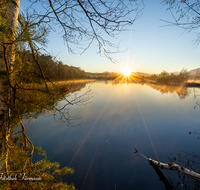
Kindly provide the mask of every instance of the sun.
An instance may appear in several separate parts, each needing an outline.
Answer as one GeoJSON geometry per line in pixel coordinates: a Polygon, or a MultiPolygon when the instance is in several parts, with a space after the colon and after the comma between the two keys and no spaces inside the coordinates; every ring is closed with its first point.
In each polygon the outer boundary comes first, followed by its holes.
{"type": "Polygon", "coordinates": [[[130,68],[126,67],[127,68],[122,68],[122,71],[121,71],[124,76],[128,77],[131,73],[132,70],[130,68]]]}

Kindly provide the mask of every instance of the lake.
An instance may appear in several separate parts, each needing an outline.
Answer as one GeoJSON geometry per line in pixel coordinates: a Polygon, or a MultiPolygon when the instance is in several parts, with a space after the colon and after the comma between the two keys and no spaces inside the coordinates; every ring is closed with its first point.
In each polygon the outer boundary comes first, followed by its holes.
{"type": "MultiPolygon", "coordinates": [[[[188,158],[191,162],[195,153],[199,159],[200,129],[200,107],[196,107],[200,92],[200,88],[187,88],[171,87],[148,84],[117,84],[112,82],[98,81],[97,82],[87,83],[85,87],[78,92],[72,93],[70,97],[78,96],[84,93],[89,87],[92,91],[91,98],[86,105],[83,104],[70,106],[69,115],[74,116],[81,117],[81,119],[73,121],[75,125],[80,123],[80,125],[72,127],[68,127],[66,123],[60,123],[55,121],[53,116],[36,118],[35,122],[25,123],[28,136],[35,146],[41,146],[52,160],[60,163],[62,167],[68,165],[74,168],[75,173],[64,176],[63,180],[69,184],[73,182],[77,190],[88,190],[93,189],[97,190],[148,189],[165,189],[180,188],[193,189],[195,185],[195,180],[184,176],[176,171],[160,170],[158,171],[151,166],[148,161],[141,156],[141,154],[161,162],[170,163],[168,158],[172,159],[180,153],[176,160],[180,165],[178,158],[188,158]]],[[[64,105],[65,101],[59,103],[60,107],[64,105]]],[[[39,159],[36,155],[34,158],[39,159]]],[[[199,163],[195,162],[195,166],[199,163]]]]}

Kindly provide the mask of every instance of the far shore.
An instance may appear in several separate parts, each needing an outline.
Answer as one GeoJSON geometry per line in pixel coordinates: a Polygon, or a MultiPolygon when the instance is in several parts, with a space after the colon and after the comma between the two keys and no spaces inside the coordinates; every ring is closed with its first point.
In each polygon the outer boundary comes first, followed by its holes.
{"type": "Polygon", "coordinates": [[[146,81],[143,83],[151,83],[159,85],[175,86],[190,87],[200,87],[200,81],[199,80],[194,82],[193,81],[193,80],[188,81],[184,83],[159,83],[155,81],[151,80],[153,81],[146,81]]]}
{"type": "Polygon", "coordinates": [[[132,81],[134,80],[128,80],[130,81],[126,80],[122,81],[123,80],[110,80],[102,79],[100,80],[104,80],[108,82],[109,81],[116,84],[121,83],[131,83],[146,84],[151,84],[160,85],[167,86],[186,87],[200,87],[200,80],[188,80],[187,82],[181,83],[172,82],[168,83],[159,83],[156,81],[155,80],[143,79],[132,81]]]}
{"type": "MultiPolygon", "coordinates": [[[[141,79],[140,80],[140,81],[135,82],[138,83],[144,83],[142,84],[146,83],[146,84],[150,83],[160,85],[176,86],[189,87],[200,87],[200,80],[195,80],[195,83],[194,80],[188,80],[187,82],[183,83],[159,83],[153,80],[141,79]]],[[[123,82],[119,80],[105,79],[101,78],[103,79],[79,79],[59,81],[55,81],[52,83],[60,85],[78,84],[88,83],[98,81],[107,81],[107,82],[109,81],[117,83],[125,82],[126,84],[126,81],[123,81],[123,82]]],[[[51,83],[49,82],[46,83],[51,86],[51,83]]],[[[130,80],[128,83],[132,83],[130,80]]]]}
{"type": "MultiPolygon", "coordinates": [[[[75,79],[60,81],[56,81],[53,83],[60,84],[66,84],[75,83],[73,84],[81,83],[85,83],[99,81],[114,81],[111,79],[107,79],[101,78],[103,79],[75,79]]],[[[173,85],[177,86],[177,85],[188,87],[196,87],[194,86],[199,87],[200,85],[200,80],[194,80],[196,81],[189,79],[187,82],[183,83],[159,83],[161,86],[162,84],[165,85],[173,85]]],[[[158,84],[158,82],[157,82],[153,80],[151,80],[141,79],[141,81],[137,83],[143,82],[147,83],[151,82],[149,83],[154,83],[158,84]]],[[[49,81],[48,83],[50,83],[49,81]]]]}
{"type": "Polygon", "coordinates": [[[200,87],[200,80],[194,82],[193,80],[188,80],[187,82],[183,83],[159,83],[155,81],[146,81],[144,82],[151,83],[161,85],[175,86],[190,87],[200,87]]]}

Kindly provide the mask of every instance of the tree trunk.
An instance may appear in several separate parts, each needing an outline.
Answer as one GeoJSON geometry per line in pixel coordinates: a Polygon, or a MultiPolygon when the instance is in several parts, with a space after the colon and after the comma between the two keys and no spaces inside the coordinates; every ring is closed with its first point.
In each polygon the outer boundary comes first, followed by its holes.
{"type": "MultiPolygon", "coordinates": [[[[9,74],[10,81],[14,80],[12,76],[13,76],[13,67],[15,60],[15,46],[13,42],[14,42],[16,37],[17,23],[18,15],[20,0],[14,0],[10,1],[5,1],[8,2],[3,5],[6,10],[5,18],[7,21],[6,23],[9,27],[10,34],[5,34],[0,40],[1,45],[0,46],[0,68],[1,72],[4,67],[5,69],[5,63],[6,65],[4,54],[5,48],[7,48],[7,56],[8,64],[7,71],[9,74]]],[[[12,93],[12,89],[7,85],[5,84],[8,84],[8,79],[5,75],[1,75],[4,73],[1,73],[0,79],[0,156],[4,156],[5,160],[1,160],[0,163],[0,170],[4,169],[3,168],[4,162],[5,164],[5,168],[7,168],[7,158],[8,150],[7,143],[9,138],[10,132],[10,124],[9,120],[11,107],[10,106],[10,100],[12,93]]],[[[2,6],[0,10],[1,11],[2,6]]]]}

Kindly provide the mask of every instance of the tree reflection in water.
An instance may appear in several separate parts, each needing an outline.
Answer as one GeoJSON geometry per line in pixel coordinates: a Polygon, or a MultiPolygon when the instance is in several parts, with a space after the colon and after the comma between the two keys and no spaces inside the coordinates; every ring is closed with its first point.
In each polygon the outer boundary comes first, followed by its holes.
{"type": "MultiPolygon", "coordinates": [[[[143,154],[139,154],[137,150],[135,149],[137,151],[133,152],[138,154],[136,155],[141,155],[147,159],[152,167],[153,167],[159,177],[159,180],[162,181],[165,186],[165,188],[169,190],[176,189],[200,189],[200,178],[193,178],[192,176],[184,174],[176,169],[175,167],[173,168],[168,169],[171,170],[177,170],[179,180],[177,181],[179,182],[173,182],[172,178],[167,178],[162,171],[164,169],[161,163],[157,161],[153,162],[151,162],[152,159],[142,155],[143,154]]],[[[188,169],[195,172],[199,175],[200,165],[200,152],[190,153],[183,150],[181,150],[177,155],[170,159],[169,158],[170,162],[168,164],[162,163],[166,165],[174,164],[178,164],[184,171],[184,168],[188,169]]],[[[145,84],[158,91],[162,94],[171,93],[176,93],[181,100],[183,100],[190,95],[191,91],[191,88],[186,87],[182,85],[176,86],[160,84],[152,82],[147,82],[141,81],[143,82],[138,82],[143,85],[145,84]]],[[[197,99],[195,107],[194,108],[200,107],[200,99],[198,99],[197,100],[198,95],[196,93],[195,88],[193,88],[194,95],[194,99],[197,99]]],[[[200,129],[198,129],[193,132],[189,131],[189,134],[197,134],[199,140],[200,136],[200,129]]],[[[123,82],[115,82],[112,84],[118,84],[123,82]]],[[[131,83],[136,83],[134,82],[128,82],[131,83]]]]}
{"type": "Polygon", "coordinates": [[[189,89],[183,86],[176,86],[162,85],[150,83],[145,84],[147,85],[154,89],[158,91],[162,94],[169,93],[176,93],[181,100],[183,100],[192,92],[189,89]]]}
{"type": "MultiPolygon", "coordinates": [[[[156,82],[153,82],[149,80],[144,80],[142,77],[136,76],[131,77],[133,78],[125,77],[119,80],[114,80],[112,81],[112,85],[123,84],[137,84],[150,86],[151,88],[156,90],[160,92],[162,94],[172,93],[176,93],[181,100],[183,100],[187,97],[188,97],[191,92],[191,90],[183,85],[170,85],[160,84],[156,82]]],[[[105,84],[108,84],[108,81],[106,81],[105,84]]]]}
{"type": "Polygon", "coordinates": [[[67,126],[75,126],[77,123],[77,119],[79,119],[78,124],[80,123],[80,118],[70,116],[69,111],[69,106],[79,104],[86,104],[91,98],[90,88],[81,94],[76,94],[76,92],[86,87],[86,83],[67,83],[54,87],[48,85],[51,90],[50,93],[43,92],[43,88],[42,87],[27,85],[26,89],[19,90],[15,99],[17,109],[13,109],[10,106],[12,116],[10,120],[6,121],[11,128],[8,136],[3,139],[7,147],[7,152],[1,155],[2,164],[0,169],[1,173],[0,178],[1,178],[0,189],[46,189],[50,187],[53,189],[58,189],[62,188],[70,190],[71,189],[75,189],[73,184],[69,185],[62,182],[62,176],[74,172],[73,169],[67,167],[60,168],[60,164],[56,162],[50,162],[45,153],[40,147],[35,147],[27,135],[22,120],[31,120],[40,116],[44,116],[53,115],[55,120],[59,122],[66,122],[67,126]],[[35,153],[45,156],[42,160],[36,162],[32,161],[32,158],[35,153]],[[37,88],[39,90],[29,90],[37,88]],[[63,89],[65,90],[63,94],[63,89]]]}

